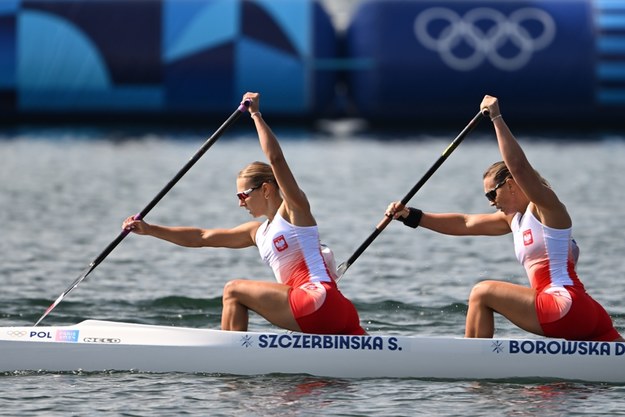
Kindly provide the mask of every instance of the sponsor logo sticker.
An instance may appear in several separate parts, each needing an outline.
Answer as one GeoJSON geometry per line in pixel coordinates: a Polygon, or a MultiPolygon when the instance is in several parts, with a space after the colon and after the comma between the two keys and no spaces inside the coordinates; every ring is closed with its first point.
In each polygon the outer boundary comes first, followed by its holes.
{"type": "Polygon", "coordinates": [[[84,339],[83,337],[83,342],[88,343],[95,343],[112,344],[116,344],[121,343],[121,339],[119,338],[107,338],[89,337],[85,337],[84,339]]]}
{"type": "Polygon", "coordinates": [[[78,340],[79,334],[79,330],[57,330],[56,333],[55,337],[55,341],[60,342],[77,342],[78,340]]]}
{"type": "Polygon", "coordinates": [[[504,344],[503,342],[496,340],[491,343],[492,352],[497,353],[502,353],[504,350],[505,349],[504,344]]]}

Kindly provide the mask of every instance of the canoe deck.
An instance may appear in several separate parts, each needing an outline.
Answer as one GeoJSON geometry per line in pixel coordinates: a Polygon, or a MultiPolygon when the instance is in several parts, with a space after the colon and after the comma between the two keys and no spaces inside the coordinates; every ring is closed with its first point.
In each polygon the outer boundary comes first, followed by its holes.
{"type": "Polygon", "coordinates": [[[625,383],[625,343],[572,341],[556,339],[472,339],[453,337],[386,336],[380,335],[354,336],[318,335],[284,332],[231,332],[216,330],[135,324],[107,321],[87,320],[71,326],[29,327],[0,327],[0,371],[118,371],[220,373],[241,375],[280,374],[307,374],[327,377],[358,378],[509,379],[549,379],[625,383]]]}

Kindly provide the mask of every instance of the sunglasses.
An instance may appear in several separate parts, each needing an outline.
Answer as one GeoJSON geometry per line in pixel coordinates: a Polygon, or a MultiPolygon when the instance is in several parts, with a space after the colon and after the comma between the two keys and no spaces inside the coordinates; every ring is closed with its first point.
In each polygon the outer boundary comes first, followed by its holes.
{"type": "Polygon", "coordinates": [[[491,202],[495,203],[497,196],[497,190],[503,186],[507,181],[509,177],[504,178],[502,181],[495,185],[496,186],[489,191],[485,193],[485,197],[491,202]]]}
{"type": "Polygon", "coordinates": [[[241,201],[245,201],[250,195],[253,191],[261,187],[263,185],[262,184],[255,187],[250,188],[241,192],[239,192],[236,194],[239,200],[241,201]]]}

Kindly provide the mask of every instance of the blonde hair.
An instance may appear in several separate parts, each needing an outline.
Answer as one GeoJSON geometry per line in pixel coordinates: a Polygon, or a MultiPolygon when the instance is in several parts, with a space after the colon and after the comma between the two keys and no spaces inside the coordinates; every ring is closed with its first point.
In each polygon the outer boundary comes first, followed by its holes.
{"type": "Polygon", "coordinates": [[[493,176],[494,182],[497,184],[503,181],[508,178],[512,178],[512,177],[507,167],[503,161],[493,163],[490,167],[489,166],[486,170],[483,175],[483,180],[490,176],[493,176]]]}
{"type": "Polygon", "coordinates": [[[270,165],[266,163],[258,161],[256,161],[249,164],[239,172],[237,178],[245,179],[249,179],[251,182],[253,187],[257,187],[267,182],[271,182],[277,185],[277,183],[272,169],[270,165]]]}
{"type": "MultiPolygon", "coordinates": [[[[513,178],[509,170],[503,161],[499,161],[494,163],[488,168],[486,170],[483,175],[483,179],[484,179],[492,175],[495,183],[498,184],[502,182],[508,178],[513,178]]],[[[540,180],[545,186],[550,187],[550,185],[547,180],[542,177],[538,171],[534,170],[534,171],[538,176],[540,180]]]]}

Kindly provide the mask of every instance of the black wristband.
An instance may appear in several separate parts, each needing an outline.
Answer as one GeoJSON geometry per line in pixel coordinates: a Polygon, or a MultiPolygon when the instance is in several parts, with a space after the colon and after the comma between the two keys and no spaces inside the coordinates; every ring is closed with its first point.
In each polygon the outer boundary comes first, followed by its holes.
{"type": "Polygon", "coordinates": [[[423,214],[422,210],[412,207],[408,207],[409,213],[405,218],[399,216],[398,220],[405,224],[405,225],[416,229],[419,225],[423,214]]]}

